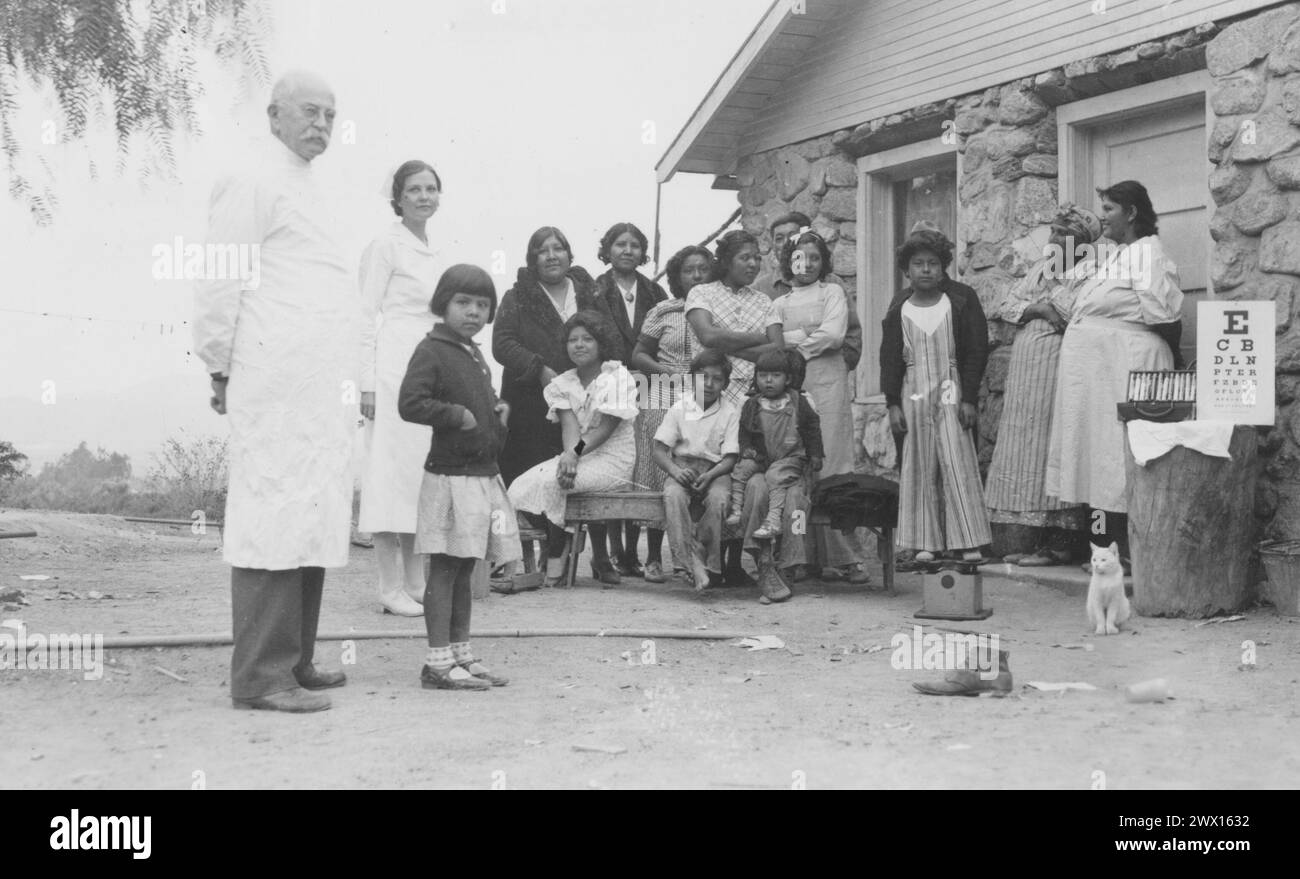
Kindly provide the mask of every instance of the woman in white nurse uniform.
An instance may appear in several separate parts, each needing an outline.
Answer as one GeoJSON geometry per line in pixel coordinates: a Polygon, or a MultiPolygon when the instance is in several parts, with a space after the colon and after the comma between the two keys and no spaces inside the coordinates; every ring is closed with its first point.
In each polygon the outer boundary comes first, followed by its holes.
{"type": "Polygon", "coordinates": [[[438,208],[442,181],[430,165],[414,159],[397,168],[392,181],[392,207],[401,219],[369,245],[362,258],[360,281],[363,312],[361,402],[363,416],[368,420],[358,530],[372,533],[379,572],[379,598],[384,613],[419,617],[425,588],[425,558],[414,551],[417,509],[424,462],[430,446],[430,427],[404,422],[397,411],[398,390],[415,347],[433,327],[434,319],[429,306],[439,274],[440,261],[427,242],[426,225],[438,208]]]}

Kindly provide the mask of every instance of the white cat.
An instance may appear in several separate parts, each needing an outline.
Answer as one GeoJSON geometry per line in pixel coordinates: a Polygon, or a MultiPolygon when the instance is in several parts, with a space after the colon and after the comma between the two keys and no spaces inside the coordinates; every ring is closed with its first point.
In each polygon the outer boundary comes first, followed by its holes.
{"type": "Polygon", "coordinates": [[[1130,604],[1125,594],[1123,569],[1120,561],[1118,543],[1113,543],[1108,547],[1092,547],[1091,565],[1092,574],[1087,597],[1087,611],[1089,622],[1095,626],[1095,635],[1119,634],[1118,625],[1128,620],[1131,614],[1130,604]]]}

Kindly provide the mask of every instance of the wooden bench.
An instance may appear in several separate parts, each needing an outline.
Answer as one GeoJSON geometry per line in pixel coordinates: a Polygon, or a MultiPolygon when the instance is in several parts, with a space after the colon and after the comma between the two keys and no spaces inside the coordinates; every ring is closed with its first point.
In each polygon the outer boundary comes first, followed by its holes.
{"type": "MultiPolygon", "coordinates": [[[[576,581],[577,558],[584,548],[585,533],[589,523],[611,520],[642,520],[662,523],[666,520],[662,493],[650,491],[610,491],[602,492],[570,493],[567,498],[565,516],[567,525],[577,525],[577,531],[569,538],[567,586],[573,587],[576,581]]],[[[884,523],[871,515],[871,511],[866,511],[856,526],[866,528],[877,536],[884,588],[891,595],[894,590],[894,522],[884,523]]],[[[814,507],[807,522],[811,525],[830,525],[831,521],[829,514],[814,507]]],[[[531,571],[531,540],[525,550],[525,571],[531,571]]]]}
{"type": "Polygon", "coordinates": [[[610,491],[598,492],[571,493],[567,496],[565,513],[566,525],[576,525],[578,530],[568,539],[568,564],[567,584],[571,589],[576,583],[577,558],[583,550],[585,533],[589,523],[611,520],[642,520],[660,523],[661,528],[665,527],[665,511],[662,493],[653,491],[610,491]]]}

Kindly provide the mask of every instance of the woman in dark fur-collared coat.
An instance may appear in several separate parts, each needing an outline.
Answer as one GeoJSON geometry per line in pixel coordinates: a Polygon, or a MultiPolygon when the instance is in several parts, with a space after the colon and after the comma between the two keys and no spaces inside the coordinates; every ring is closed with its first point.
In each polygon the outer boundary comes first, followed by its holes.
{"type": "Polygon", "coordinates": [[[547,420],[543,388],[559,374],[571,368],[562,336],[563,323],[577,311],[591,309],[604,312],[597,304],[594,281],[586,270],[573,265],[573,252],[565,235],[555,227],[543,226],[529,238],[525,267],[520,268],[514,286],[504,295],[493,325],[492,355],[504,368],[501,396],[511,407],[509,435],[498,462],[503,479],[508,486],[517,476],[537,464],[562,453],[560,426],[547,420]]]}

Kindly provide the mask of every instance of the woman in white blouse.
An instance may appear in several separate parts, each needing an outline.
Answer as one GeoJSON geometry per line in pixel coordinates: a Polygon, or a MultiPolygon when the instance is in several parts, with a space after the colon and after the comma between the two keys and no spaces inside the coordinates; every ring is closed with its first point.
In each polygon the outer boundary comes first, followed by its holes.
{"type": "Polygon", "coordinates": [[[360,280],[363,313],[361,403],[362,415],[369,420],[358,530],[372,533],[379,572],[379,598],[384,612],[407,616],[421,616],[425,584],[424,557],[414,552],[417,508],[424,463],[431,441],[429,427],[402,421],[397,410],[398,391],[414,348],[434,326],[429,304],[439,275],[440,260],[428,244],[426,225],[439,206],[442,182],[429,164],[416,160],[402,164],[393,176],[391,205],[401,219],[368,246],[362,258],[360,280]]]}
{"type": "Polygon", "coordinates": [[[1183,297],[1176,268],[1157,236],[1157,218],[1146,189],[1137,181],[1124,181],[1100,190],[1102,232],[1110,241],[1100,248],[1093,264],[1079,267],[1071,318],[1062,340],[1046,477],[1046,492],[1064,502],[1084,502],[1103,516],[1093,515],[1093,542],[1106,545],[1118,541],[1122,552],[1127,546],[1124,434],[1115,405],[1125,400],[1129,371],[1173,369],[1178,332],[1183,297]],[[1098,524],[1106,534],[1097,534],[1098,524]]]}

